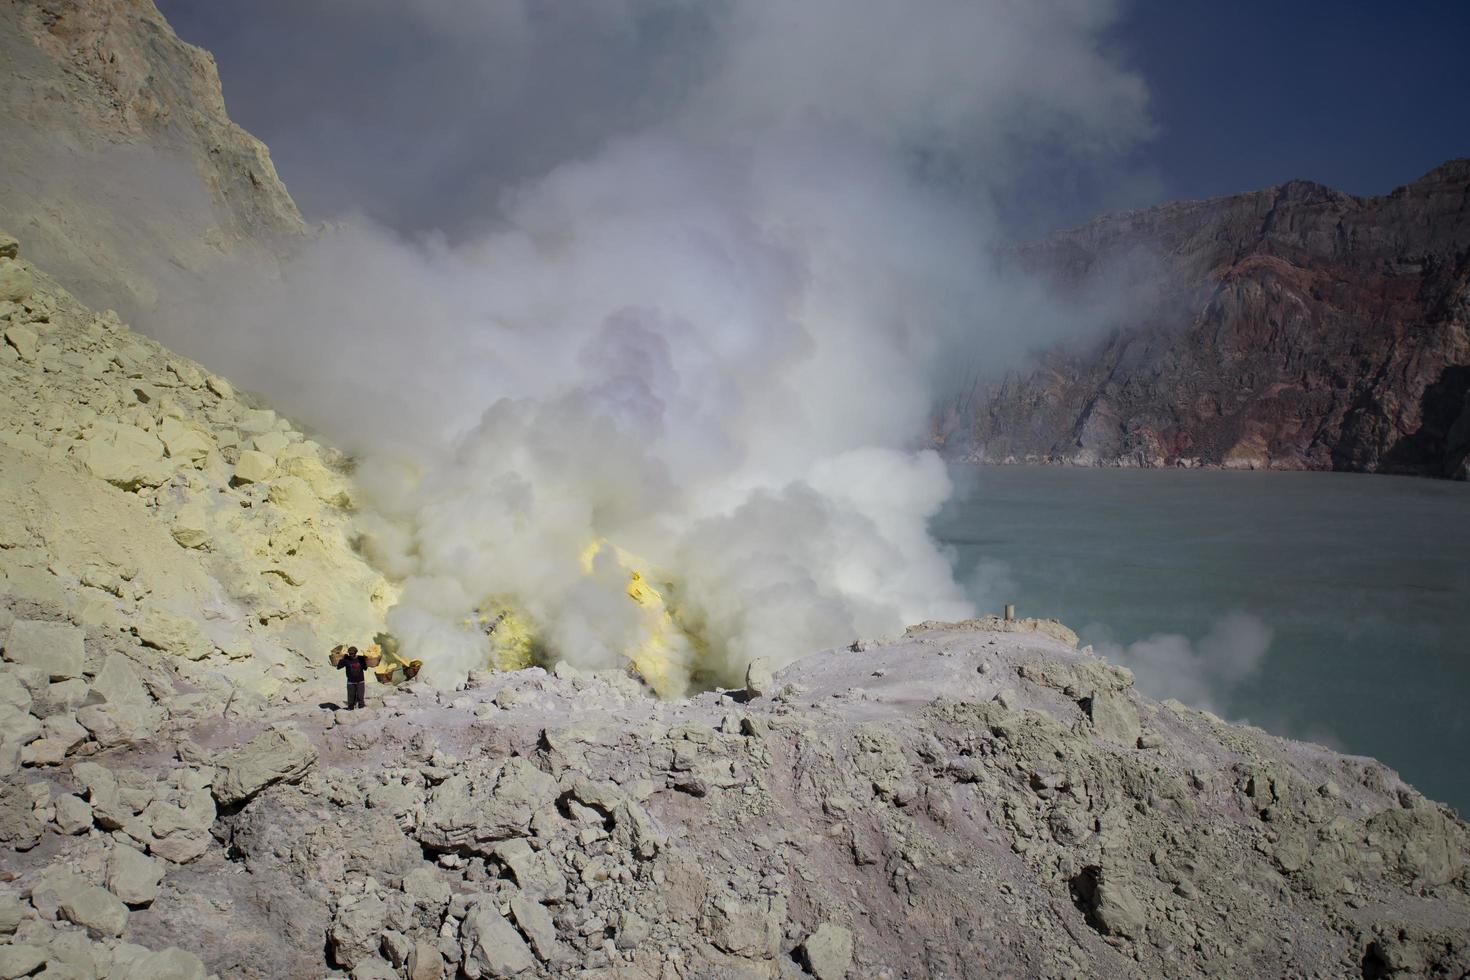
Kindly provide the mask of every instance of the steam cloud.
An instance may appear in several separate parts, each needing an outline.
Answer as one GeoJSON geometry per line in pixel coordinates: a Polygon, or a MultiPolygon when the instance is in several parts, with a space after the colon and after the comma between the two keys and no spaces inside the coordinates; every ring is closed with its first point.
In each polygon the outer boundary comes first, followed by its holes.
{"type": "MultiPolygon", "coordinates": [[[[484,663],[483,639],[458,624],[488,596],[515,596],[558,656],[582,665],[611,666],[650,629],[626,595],[627,573],[604,554],[588,575],[582,558],[590,542],[605,540],[637,557],[653,581],[675,583],[680,610],[708,645],[690,653],[700,677],[730,682],[754,655],[783,663],[812,650],[972,611],[925,526],[951,490],[943,463],[922,445],[937,385],[960,349],[1008,357],[1074,329],[1036,288],[1003,272],[992,257],[1001,235],[991,204],[1031,153],[1108,154],[1147,133],[1143,85],[1101,53],[1113,6],[1087,2],[764,0],[690,5],[630,0],[614,6],[631,51],[658,45],[646,25],[700,13],[697,56],[648,56],[653,89],[679,63],[678,93],[608,117],[636,123],[502,193],[483,233],[409,240],[363,220],[319,237],[266,286],[235,269],[234,286],[215,284],[211,330],[198,334],[191,311],[174,317],[173,338],[361,454],[360,479],[370,495],[369,546],[376,561],[405,584],[389,625],[441,683],[484,663]]],[[[563,50],[558,22],[506,3],[528,77],[545,75],[542,53],[563,50]]],[[[454,3],[404,4],[398,16],[444,19],[454,3]]],[[[529,118],[540,130],[559,126],[550,116],[529,118]]],[[[499,134],[513,154],[518,132],[499,134]]]]}
{"type": "Polygon", "coordinates": [[[1273,637],[1273,630],[1256,615],[1236,610],[1218,619],[1196,645],[1187,637],[1177,634],[1156,634],[1125,647],[1114,643],[1099,643],[1097,651],[1136,670],[1138,687],[1154,698],[1175,698],[1193,706],[1220,712],[1221,707],[1238,687],[1256,674],[1268,651],[1273,637]]]}

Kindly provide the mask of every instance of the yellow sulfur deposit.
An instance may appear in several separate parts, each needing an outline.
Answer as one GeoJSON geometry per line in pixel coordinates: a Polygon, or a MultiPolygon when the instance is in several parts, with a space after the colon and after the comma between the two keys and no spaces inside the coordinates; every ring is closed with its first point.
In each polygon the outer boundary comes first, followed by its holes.
{"type": "Polygon", "coordinates": [[[486,603],[487,611],[477,611],[475,616],[464,621],[463,626],[485,632],[490,644],[490,663],[496,670],[507,671],[522,669],[532,666],[540,657],[542,649],[529,619],[519,608],[515,600],[509,597],[495,597],[486,603]]]}
{"type": "Polygon", "coordinates": [[[698,642],[680,623],[662,593],[650,583],[637,566],[645,564],[621,549],[602,541],[595,541],[583,552],[582,561],[587,573],[592,574],[594,560],[606,549],[610,549],[618,564],[628,575],[627,593],[643,610],[642,626],[643,638],[625,653],[641,677],[661,697],[677,697],[686,694],[691,672],[699,650],[698,642]]]}

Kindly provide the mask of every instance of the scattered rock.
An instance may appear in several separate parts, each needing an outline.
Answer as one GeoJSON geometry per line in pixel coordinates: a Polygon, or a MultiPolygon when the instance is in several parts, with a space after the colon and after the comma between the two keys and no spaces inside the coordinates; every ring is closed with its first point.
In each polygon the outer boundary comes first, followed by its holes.
{"type": "Polygon", "coordinates": [[[317,760],[317,752],[307,737],[294,728],[278,727],[265,731],[240,748],[221,756],[216,763],[219,773],[213,784],[214,796],[221,806],[235,806],[245,803],[268,786],[278,782],[298,780],[317,760]]]}
{"type": "Polygon", "coordinates": [[[84,659],[84,631],[67,623],[17,620],[10,627],[4,646],[4,657],[11,662],[43,669],[53,682],[82,677],[84,659]]]}
{"type": "Polygon", "coordinates": [[[463,955],[462,972],[471,980],[478,980],[483,977],[508,977],[518,975],[535,967],[535,961],[529,948],[515,928],[500,913],[491,902],[482,900],[471,907],[461,927],[460,933],[463,955]]]}
{"type": "Polygon", "coordinates": [[[60,902],[58,913],[67,920],[85,928],[95,938],[120,936],[126,927],[129,913],[123,901],[106,889],[98,886],[86,886],[66,895],[60,902]]]}
{"type": "Polygon", "coordinates": [[[164,872],[163,864],[128,846],[120,845],[113,849],[109,856],[107,868],[107,888],[126,904],[136,908],[150,905],[158,896],[164,872]]]}
{"type": "Polygon", "coordinates": [[[775,691],[775,683],[772,667],[768,658],[758,657],[751,661],[747,668],[745,678],[745,690],[750,698],[767,697],[775,691]]]}
{"type": "Polygon", "coordinates": [[[801,950],[803,964],[819,980],[844,980],[851,966],[853,944],[852,933],[845,928],[831,923],[824,923],[802,943],[801,950]]]}

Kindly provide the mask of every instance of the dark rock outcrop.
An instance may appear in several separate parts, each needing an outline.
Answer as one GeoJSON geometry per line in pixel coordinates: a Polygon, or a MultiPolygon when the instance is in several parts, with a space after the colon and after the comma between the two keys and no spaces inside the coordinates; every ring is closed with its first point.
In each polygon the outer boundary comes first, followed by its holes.
{"type": "Polygon", "coordinates": [[[1102,218],[1021,249],[1021,262],[1065,294],[1081,297],[1108,292],[1109,280],[1147,280],[1147,295],[1133,297],[1132,312],[1090,348],[1057,348],[1042,354],[1028,375],[1014,375],[979,392],[967,417],[953,412],[940,435],[946,446],[977,461],[1139,466],[1164,465],[1369,471],[1465,478],[1470,442],[1470,160],[1461,158],[1382,198],[1358,198],[1306,181],[1228,198],[1175,204],[1102,218]]]}

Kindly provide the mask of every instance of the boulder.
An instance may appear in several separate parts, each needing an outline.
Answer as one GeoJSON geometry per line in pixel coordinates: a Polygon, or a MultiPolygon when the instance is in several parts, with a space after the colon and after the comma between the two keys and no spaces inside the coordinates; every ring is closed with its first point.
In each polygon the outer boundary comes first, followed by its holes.
{"type": "Polygon", "coordinates": [[[119,830],[133,815],[134,811],[122,802],[120,790],[116,777],[110,770],[96,763],[82,762],[72,766],[72,776],[86,788],[94,819],[98,826],[106,830],[119,830]]]}
{"type": "Polygon", "coordinates": [[[21,749],[20,759],[23,766],[57,766],[62,764],[66,758],[67,748],[67,742],[43,737],[32,742],[21,749]]]}
{"type": "Polygon", "coordinates": [[[25,921],[27,910],[25,906],[16,896],[9,894],[0,894],[0,935],[9,936],[14,935],[21,923],[25,921]]]}
{"type": "Polygon", "coordinates": [[[169,458],[190,463],[196,463],[204,460],[216,448],[213,441],[194,427],[172,418],[167,418],[161,426],[158,434],[169,458]]]}
{"type": "Polygon", "coordinates": [[[375,894],[368,893],[338,907],[329,935],[333,958],[336,964],[350,970],[362,963],[376,958],[388,910],[385,902],[375,894]]]}
{"type": "Polygon", "coordinates": [[[407,962],[408,980],[445,980],[446,970],[443,955],[435,944],[421,941],[416,943],[407,962]]]}
{"type": "Polygon", "coordinates": [[[70,836],[80,835],[93,827],[93,811],[91,805],[74,794],[62,794],[55,800],[55,822],[60,833],[70,836]]]}
{"type": "Polygon", "coordinates": [[[111,652],[105,658],[101,668],[94,677],[91,686],[93,692],[101,698],[104,703],[115,704],[151,704],[152,700],[141,680],[131,660],[121,654],[111,652]]]}
{"type": "Polygon", "coordinates": [[[138,907],[150,905],[158,896],[164,872],[164,864],[128,846],[120,845],[113,849],[108,859],[107,870],[107,888],[129,906],[138,907]]]}
{"type": "Polygon", "coordinates": [[[0,732],[5,742],[18,746],[23,746],[43,736],[44,724],[26,710],[6,704],[0,704],[0,732]]]}
{"type": "Polygon", "coordinates": [[[169,947],[162,950],[151,952],[129,963],[120,976],[115,972],[109,976],[115,980],[207,980],[209,975],[202,960],[196,954],[174,947],[169,947]]]}
{"type": "Polygon", "coordinates": [[[202,547],[211,540],[208,511],[202,502],[195,500],[188,503],[174,514],[170,530],[173,539],[182,547],[192,549],[202,547]]]}
{"type": "Polygon", "coordinates": [[[93,475],[121,489],[132,490],[145,486],[157,486],[167,481],[173,468],[164,462],[164,444],[153,434],[135,426],[122,423],[114,423],[108,426],[94,429],[78,451],[78,456],[93,475]]]}
{"type": "Polygon", "coordinates": [[[315,493],[307,482],[299,477],[287,475],[272,481],[267,499],[273,504],[298,515],[309,517],[318,514],[321,509],[321,503],[315,493]]]}
{"type": "Polygon", "coordinates": [[[219,773],[213,784],[214,797],[222,806],[236,806],[246,802],[268,786],[278,782],[298,780],[316,762],[317,752],[307,737],[294,728],[278,727],[265,731],[243,746],[222,756],[216,763],[219,773]]]}
{"type": "Polygon", "coordinates": [[[26,944],[11,944],[0,947],[0,980],[12,980],[34,974],[48,959],[47,950],[42,947],[26,944]]]}
{"type": "Polygon", "coordinates": [[[156,606],[149,606],[144,611],[140,621],[135,624],[134,631],[145,646],[171,653],[192,661],[200,660],[214,650],[214,644],[195,621],[156,606]]]}
{"type": "Polygon", "coordinates": [[[274,461],[291,442],[281,431],[273,430],[254,437],[251,441],[252,448],[256,451],[268,456],[274,461]]]}
{"type": "Polygon", "coordinates": [[[557,933],[550,914],[545,907],[535,900],[523,894],[516,894],[512,899],[510,904],[511,912],[517,925],[529,943],[536,956],[543,961],[549,961],[555,956],[557,933]]]}
{"type": "Polygon", "coordinates": [[[1146,910],[1134,891],[1117,875],[1095,866],[1088,866],[1072,879],[1071,886],[1074,899],[1086,916],[1089,924],[1103,934],[1131,938],[1140,938],[1147,923],[1146,910]]]}
{"type": "Polygon", "coordinates": [[[234,399],[235,393],[231,384],[225,379],[216,375],[209,375],[205,382],[208,390],[224,401],[230,401],[234,399]]]}
{"type": "Polygon", "coordinates": [[[0,843],[17,851],[29,850],[39,842],[45,825],[34,812],[32,800],[25,787],[12,780],[0,781],[0,843]]]}
{"type": "Polygon", "coordinates": [[[247,450],[241,453],[233,474],[233,482],[237,484],[248,484],[268,481],[276,472],[275,459],[256,450],[247,450]]]}
{"type": "Polygon", "coordinates": [[[817,930],[806,938],[801,947],[802,960],[810,973],[819,980],[844,980],[851,966],[853,942],[852,933],[846,928],[830,923],[823,923],[817,930]]]}
{"type": "Polygon", "coordinates": [[[745,688],[749,698],[767,697],[775,691],[775,684],[773,672],[770,661],[764,657],[757,657],[750,662],[747,668],[745,678],[745,688]]]}
{"type": "Polygon", "coordinates": [[[524,893],[535,899],[560,901],[565,895],[567,888],[566,879],[556,858],[546,851],[533,851],[524,838],[514,838],[495,845],[494,854],[510,871],[516,883],[524,893]]]}
{"type": "Polygon", "coordinates": [[[45,670],[52,681],[59,681],[82,677],[84,661],[84,632],[80,628],[64,623],[23,620],[18,620],[10,627],[4,646],[4,658],[14,663],[33,666],[45,670]]]}
{"type": "Polygon", "coordinates": [[[34,361],[39,349],[39,337],[36,331],[30,327],[22,324],[8,326],[4,332],[4,341],[16,351],[22,361],[29,362],[34,361]]]}
{"type": "Polygon", "coordinates": [[[59,907],[60,916],[71,922],[84,928],[95,938],[120,936],[126,928],[129,912],[123,901],[106,889],[99,886],[86,886],[62,897],[59,907]]]}
{"type": "Polygon", "coordinates": [[[420,841],[438,849],[493,853],[494,842],[523,835],[536,812],[558,798],[557,781],[522,757],[508,759],[500,766],[493,784],[487,779],[475,779],[466,773],[457,773],[436,787],[430,797],[422,824],[418,831],[420,841]]]}
{"type": "Polygon", "coordinates": [[[88,737],[88,731],[76,721],[74,717],[63,713],[48,716],[43,723],[43,738],[59,743],[62,747],[63,755],[75,749],[85,742],[88,737]]]}
{"type": "Polygon", "coordinates": [[[0,256],[0,301],[23,302],[31,296],[35,287],[34,280],[28,271],[16,260],[0,256]]]}
{"type": "Polygon", "coordinates": [[[462,971],[470,980],[516,976],[534,968],[535,960],[527,945],[515,928],[497,909],[493,901],[484,898],[470,908],[461,926],[460,933],[463,954],[462,971]]]}
{"type": "Polygon", "coordinates": [[[13,259],[18,258],[19,250],[19,242],[15,237],[8,233],[0,231],[0,258],[13,259]]]}
{"type": "Polygon", "coordinates": [[[1139,715],[1125,692],[1105,689],[1098,691],[1091,697],[1082,702],[1094,731],[1098,736],[1121,745],[1136,747],[1141,730],[1139,715]]]}
{"type": "Polygon", "coordinates": [[[157,733],[165,718],[163,710],[151,704],[127,702],[109,702],[83,706],[77,710],[76,719],[104,749],[149,740],[157,733]]]}

